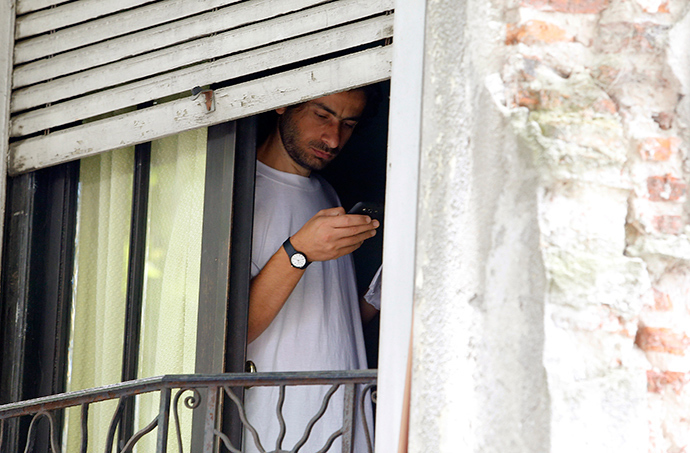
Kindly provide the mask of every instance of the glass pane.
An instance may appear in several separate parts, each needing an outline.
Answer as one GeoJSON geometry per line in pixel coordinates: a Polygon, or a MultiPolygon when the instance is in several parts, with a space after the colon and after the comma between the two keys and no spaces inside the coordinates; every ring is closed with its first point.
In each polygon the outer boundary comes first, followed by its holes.
{"type": "MultiPolygon", "coordinates": [[[[200,273],[207,130],[202,129],[183,133],[152,142],[146,256],[146,273],[143,305],[141,342],[138,374],[139,378],[171,374],[194,374],[200,273]]],[[[158,412],[159,400],[157,394],[140,396],[137,411],[138,424],[135,430],[141,429],[154,419],[158,412]]],[[[183,442],[188,445],[191,422],[191,410],[180,408],[183,442]]],[[[138,443],[138,452],[155,451],[155,437],[147,436],[138,443]]],[[[170,442],[175,438],[174,427],[171,428],[170,442]]],[[[177,450],[176,442],[169,447],[177,450]]]]}
{"type": "MultiPolygon", "coordinates": [[[[72,329],[68,360],[67,390],[72,391],[120,382],[122,370],[122,350],[124,331],[133,174],[134,148],[130,147],[81,160],[79,189],[72,315],[72,329]]],[[[116,401],[92,405],[89,412],[89,439],[90,451],[104,451],[107,430],[116,407],[116,401]]],[[[65,451],[79,451],[81,435],[79,408],[67,411],[66,420],[65,451]]]]}

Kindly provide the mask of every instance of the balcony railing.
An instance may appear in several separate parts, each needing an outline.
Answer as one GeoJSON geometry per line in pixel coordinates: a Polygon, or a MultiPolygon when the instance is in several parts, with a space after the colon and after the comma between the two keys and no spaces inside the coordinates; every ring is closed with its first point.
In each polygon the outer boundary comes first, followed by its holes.
{"type": "Polygon", "coordinates": [[[252,436],[244,442],[253,441],[260,452],[267,453],[262,446],[269,439],[260,439],[256,429],[247,421],[244,405],[230,388],[269,386],[278,387],[280,395],[276,412],[281,429],[274,453],[291,451],[297,453],[307,441],[314,425],[325,413],[336,390],[343,386],[343,423],[341,428],[332,433],[320,452],[329,451],[336,439],[342,438],[342,453],[352,452],[356,418],[363,422],[369,453],[373,451],[372,440],[369,433],[373,420],[367,420],[365,406],[375,399],[376,370],[358,370],[354,371],[263,373],[233,373],[218,375],[173,375],[135,380],[97,388],[54,395],[0,406],[0,452],[9,451],[3,443],[7,426],[14,419],[25,416],[31,417],[24,452],[30,452],[36,436],[36,426],[40,419],[47,418],[49,422],[49,440],[51,451],[56,453],[63,452],[58,441],[60,427],[56,415],[65,408],[81,406],[81,441],[80,452],[93,451],[88,445],[88,411],[91,404],[108,400],[119,400],[111,420],[105,447],[106,453],[112,453],[117,426],[121,419],[124,405],[127,398],[146,393],[160,393],[159,413],[149,424],[126,441],[120,452],[130,452],[140,439],[147,435],[156,436],[156,452],[163,453],[167,451],[171,411],[179,452],[184,452],[179,419],[179,405],[181,398],[185,409],[198,411],[203,420],[203,447],[197,451],[205,453],[216,453],[221,442],[230,452],[241,453],[241,446],[232,444],[228,436],[219,430],[219,403],[225,394],[236,406],[243,426],[252,436]],[[304,429],[304,434],[298,443],[289,450],[283,450],[282,443],[284,435],[285,420],[281,410],[286,386],[300,386],[330,385],[321,405],[304,429]]]}

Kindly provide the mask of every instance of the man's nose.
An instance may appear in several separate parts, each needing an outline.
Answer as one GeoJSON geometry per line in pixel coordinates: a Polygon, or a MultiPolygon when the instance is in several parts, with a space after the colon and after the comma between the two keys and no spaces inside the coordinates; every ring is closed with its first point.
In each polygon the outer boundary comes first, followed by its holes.
{"type": "Polygon", "coordinates": [[[341,140],[339,123],[335,122],[331,122],[324,128],[322,136],[322,140],[329,148],[336,149],[338,148],[341,140]]]}

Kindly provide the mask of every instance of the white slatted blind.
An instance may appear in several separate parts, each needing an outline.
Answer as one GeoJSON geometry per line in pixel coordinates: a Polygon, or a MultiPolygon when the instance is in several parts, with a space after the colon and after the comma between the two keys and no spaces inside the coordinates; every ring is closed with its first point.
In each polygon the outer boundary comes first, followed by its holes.
{"type": "Polygon", "coordinates": [[[9,174],[16,174],[199,127],[207,126],[388,78],[390,74],[393,0],[160,0],[156,1],[134,0],[78,0],[61,4],[53,0],[18,0],[11,101],[9,174]],[[222,82],[224,87],[215,91],[215,111],[207,112],[203,97],[194,100],[188,95],[193,87],[209,85],[222,82]],[[176,101],[155,101],[177,95],[176,101]]]}

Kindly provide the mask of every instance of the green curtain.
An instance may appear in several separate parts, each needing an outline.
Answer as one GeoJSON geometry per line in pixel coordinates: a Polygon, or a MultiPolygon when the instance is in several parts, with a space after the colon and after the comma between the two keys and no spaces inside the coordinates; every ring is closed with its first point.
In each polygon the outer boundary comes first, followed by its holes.
{"type": "MultiPolygon", "coordinates": [[[[122,370],[122,350],[124,331],[132,191],[132,176],[134,149],[130,147],[81,160],[80,168],[77,235],[76,243],[72,316],[72,334],[70,340],[67,385],[68,391],[90,388],[120,382],[122,370]]],[[[89,451],[103,451],[108,427],[117,402],[104,402],[91,405],[89,413],[89,451]]],[[[66,431],[64,451],[79,451],[80,439],[80,409],[74,408],[66,412],[66,431]]]]}
{"type": "MultiPolygon", "coordinates": [[[[194,373],[195,362],[203,209],[207,130],[202,129],[183,133],[152,142],[146,258],[146,275],[142,319],[142,332],[138,374],[140,378],[167,374],[194,373]]],[[[141,429],[155,418],[159,405],[158,395],[143,395],[138,398],[137,413],[137,429],[141,429]]],[[[188,443],[191,426],[191,410],[180,408],[183,439],[188,443]]],[[[138,452],[155,451],[155,437],[148,436],[139,441],[138,452]]],[[[172,428],[169,444],[171,449],[178,450],[172,428]]]]}
{"type": "MultiPolygon", "coordinates": [[[[206,129],[199,129],[152,142],[144,291],[138,378],[172,374],[194,373],[195,360],[205,173],[206,129]]],[[[72,332],[69,363],[68,390],[77,390],[118,382],[121,378],[125,312],[126,284],[133,176],[133,147],[81,160],[81,166],[72,332]]],[[[116,402],[92,404],[89,415],[89,451],[103,451],[109,425],[116,402]]],[[[137,396],[135,432],[147,425],[158,413],[158,393],[137,396]]],[[[78,451],[80,438],[79,409],[67,412],[64,451],[78,451]]],[[[188,446],[191,425],[191,410],[180,409],[183,437],[188,446]]],[[[155,430],[139,441],[137,452],[155,452],[155,430]]],[[[174,431],[170,430],[170,448],[177,450],[174,431]]]]}

